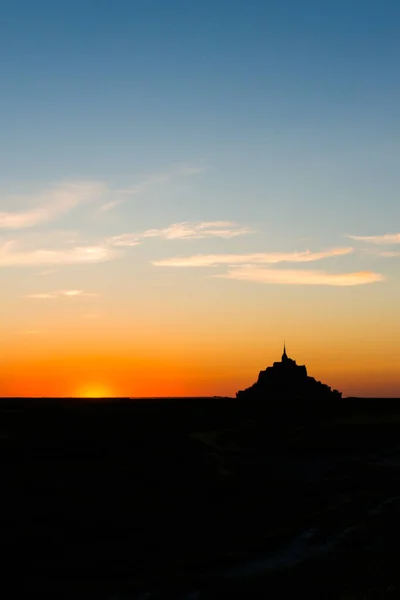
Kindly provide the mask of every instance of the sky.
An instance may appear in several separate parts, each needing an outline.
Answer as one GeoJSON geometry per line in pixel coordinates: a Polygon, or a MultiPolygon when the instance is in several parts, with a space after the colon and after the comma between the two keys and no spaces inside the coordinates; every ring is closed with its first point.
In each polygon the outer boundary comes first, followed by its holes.
{"type": "Polygon", "coordinates": [[[178,396],[231,395],[255,382],[259,371],[280,358],[285,339],[289,356],[308,367],[309,374],[348,395],[400,397],[400,132],[399,106],[400,4],[395,0],[276,0],[57,0],[3,0],[0,4],[0,268],[1,298],[0,396],[178,396]]]}

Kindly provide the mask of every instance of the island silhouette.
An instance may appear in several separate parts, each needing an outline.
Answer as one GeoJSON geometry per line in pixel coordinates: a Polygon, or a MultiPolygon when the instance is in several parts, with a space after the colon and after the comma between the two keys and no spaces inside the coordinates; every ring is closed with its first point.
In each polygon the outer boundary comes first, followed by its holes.
{"type": "Polygon", "coordinates": [[[339,391],[333,390],[327,385],[316,380],[312,377],[308,376],[306,366],[302,365],[297,365],[295,360],[288,357],[285,342],[284,344],[282,357],[280,362],[274,362],[273,365],[260,372],[258,378],[257,382],[248,388],[237,392],[236,397],[241,400],[262,399],[270,399],[274,400],[281,399],[289,399],[292,401],[314,399],[339,399],[343,396],[339,391]]]}

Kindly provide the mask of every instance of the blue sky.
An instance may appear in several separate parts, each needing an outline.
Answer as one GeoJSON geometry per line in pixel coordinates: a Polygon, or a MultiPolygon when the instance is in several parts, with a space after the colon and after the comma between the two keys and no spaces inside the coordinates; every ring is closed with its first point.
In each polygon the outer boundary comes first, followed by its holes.
{"type": "MultiPolygon", "coordinates": [[[[232,1],[114,1],[58,2],[50,1],[2,2],[1,39],[3,86],[0,106],[4,121],[2,128],[2,159],[8,165],[5,171],[19,181],[21,167],[29,178],[63,177],[76,174],[128,178],[133,170],[145,170],[182,160],[210,160],[235,153],[235,145],[260,155],[270,137],[282,147],[293,138],[300,141],[311,133],[314,143],[324,146],[329,156],[340,154],[340,145],[357,148],[357,138],[365,138],[367,127],[370,141],[376,137],[389,143],[398,124],[399,83],[398,72],[400,6],[394,1],[300,2],[232,1]],[[337,137],[336,143],[325,143],[331,132],[337,137]]],[[[312,157],[312,148],[305,148],[305,155],[312,157]]]]}
{"type": "MultiPolygon", "coordinates": [[[[127,299],[133,292],[128,280],[149,286],[141,301],[145,305],[154,286],[167,284],[180,291],[200,285],[198,298],[213,297],[215,304],[227,293],[236,308],[259,294],[258,311],[263,309],[273,286],[289,295],[305,280],[313,291],[328,282],[324,274],[350,273],[351,284],[374,282],[371,298],[376,315],[399,290],[398,265],[400,218],[400,131],[399,108],[400,4],[394,0],[301,1],[233,0],[143,0],[27,1],[0,2],[0,45],[2,89],[0,97],[0,223],[2,280],[14,330],[22,320],[30,332],[47,328],[44,310],[13,303],[15,297],[52,298],[54,315],[66,315],[59,305],[65,291],[102,296],[94,313],[101,315],[111,309],[127,316],[129,308],[110,297],[111,284],[127,299]],[[207,256],[202,267],[190,268],[198,254],[207,256]],[[171,268],[174,258],[186,259],[185,268],[171,268]],[[267,284],[254,290],[248,282],[267,284]],[[295,254],[310,251],[310,260],[295,254]],[[324,271],[314,281],[312,270],[324,271]]],[[[319,292],[307,291],[307,301],[317,305],[319,292]]],[[[342,279],[329,279],[329,286],[342,285],[342,279]]]]}
{"type": "Polygon", "coordinates": [[[60,181],[101,180],[112,188],[136,185],[185,165],[204,171],[190,186],[177,177],[148,205],[151,217],[143,207],[125,207],[126,214],[144,229],[183,220],[235,220],[272,225],[277,236],[323,236],[330,244],[337,235],[382,233],[399,218],[398,173],[400,85],[398,72],[400,7],[396,1],[297,2],[235,1],[107,1],[18,1],[2,3],[0,31],[2,73],[0,158],[3,166],[0,182],[3,193],[35,193],[60,181]]]}
{"type": "MultiPolygon", "coordinates": [[[[358,184],[356,203],[361,205],[371,180],[380,188],[382,179],[393,178],[397,165],[389,156],[398,150],[398,121],[399,89],[398,70],[400,9],[396,1],[314,2],[217,1],[115,1],[57,2],[2,2],[0,47],[2,56],[1,135],[2,187],[80,177],[127,183],[138,177],[185,161],[212,167],[208,182],[224,187],[227,197],[245,180],[260,208],[259,188],[264,188],[271,171],[281,182],[285,173],[298,185],[302,204],[301,180],[312,169],[320,197],[330,194],[323,186],[335,189],[342,164],[352,185],[358,184]]],[[[230,199],[219,198],[229,206],[230,199]]]]}

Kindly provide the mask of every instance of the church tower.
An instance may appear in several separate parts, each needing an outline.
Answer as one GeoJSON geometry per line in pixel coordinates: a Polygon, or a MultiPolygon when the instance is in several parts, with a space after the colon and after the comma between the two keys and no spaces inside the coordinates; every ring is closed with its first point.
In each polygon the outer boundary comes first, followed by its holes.
{"type": "Polygon", "coordinates": [[[282,362],[284,362],[288,360],[288,357],[286,352],[285,341],[284,343],[284,347],[282,357],[282,362]]]}

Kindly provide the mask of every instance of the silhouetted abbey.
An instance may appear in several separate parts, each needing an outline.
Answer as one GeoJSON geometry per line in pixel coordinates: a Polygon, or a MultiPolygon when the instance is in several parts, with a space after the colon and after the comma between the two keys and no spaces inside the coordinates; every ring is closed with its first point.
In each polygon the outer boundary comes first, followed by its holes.
{"type": "Polygon", "coordinates": [[[341,393],[307,375],[307,368],[303,365],[297,365],[295,360],[290,359],[287,355],[285,345],[284,346],[282,361],[274,363],[272,367],[268,367],[259,373],[258,380],[250,387],[244,390],[238,391],[236,395],[238,399],[253,399],[283,398],[293,400],[336,399],[341,398],[341,393]]]}

